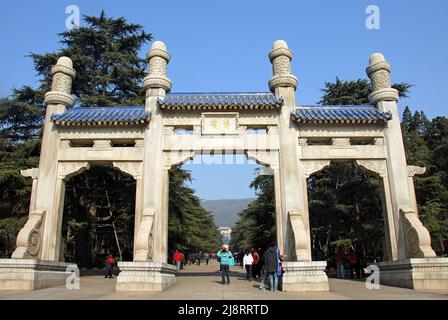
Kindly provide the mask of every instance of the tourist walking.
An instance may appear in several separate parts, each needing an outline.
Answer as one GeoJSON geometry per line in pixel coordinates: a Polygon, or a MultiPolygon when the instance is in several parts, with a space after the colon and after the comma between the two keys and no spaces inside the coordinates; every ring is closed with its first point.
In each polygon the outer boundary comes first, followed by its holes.
{"type": "Polygon", "coordinates": [[[346,278],[345,277],[345,266],[346,256],[343,250],[339,247],[336,252],[335,260],[336,264],[336,272],[337,278],[342,279],[346,278]]]}
{"type": "Polygon", "coordinates": [[[251,251],[247,251],[243,258],[243,268],[245,268],[246,272],[246,280],[252,281],[252,270],[253,258],[251,253],[249,252],[251,251]]]}
{"type": "Polygon", "coordinates": [[[360,278],[360,265],[357,253],[356,252],[352,246],[349,251],[348,259],[350,276],[353,280],[354,276],[354,272],[355,273],[357,278],[360,278]]]}
{"type": "Polygon", "coordinates": [[[109,279],[114,277],[113,273],[112,273],[114,265],[115,265],[115,260],[112,254],[110,253],[109,253],[105,260],[105,269],[106,271],[105,278],[109,278],[109,279]]]}
{"type": "Polygon", "coordinates": [[[205,256],[204,254],[206,265],[210,264],[209,263],[210,257],[210,254],[209,253],[205,253],[205,256]]]}
{"type": "Polygon", "coordinates": [[[256,249],[254,248],[255,247],[251,248],[251,254],[253,258],[252,271],[252,275],[253,279],[257,279],[261,274],[261,269],[260,256],[256,249]]]}
{"type": "Polygon", "coordinates": [[[280,259],[279,265],[277,269],[276,276],[277,274],[277,281],[278,287],[276,288],[280,291],[283,291],[283,275],[285,272],[283,268],[283,255],[280,255],[280,259]]]}
{"type": "Polygon", "coordinates": [[[265,279],[269,279],[270,289],[273,293],[275,291],[278,286],[277,283],[277,277],[276,275],[279,263],[279,258],[277,250],[276,245],[272,245],[274,246],[269,247],[267,251],[263,254],[262,264],[266,273],[265,279]]]}
{"type": "Polygon", "coordinates": [[[203,256],[202,252],[199,252],[197,255],[197,265],[200,265],[202,260],[203,256]]]}
{"type": "Polygon", "coordinates": [[[177,273],[178,272],[180,272],[182,259],[182,254],[177,250],[176,250],[173,256],[173,261],[176,266],[177,273]]]}
{"type": "Polygon", "coordinates": [[[217,257],[219,258],[221,275],[222,279],[222,284],[224,285],[225,284],[229,285],[230,283],[230,266],[234,264],[234,260],[233,255],[230,251],[228,251],[226,247],[223,247],[223,249],[217,253],[217,257]]]}
{"type": "Polygon", "coordinates": [[[192,253],[190,257],[190,265],[194,265],[196,262],[196,254],[192,253]]]}
{"type": "Polygon", "coordinates": [[[185,256],[183,252],[180,252],[181,257],[181,261],[180,268],[182,270],[184,266],[185,264],[186,266],[185,256]]]}

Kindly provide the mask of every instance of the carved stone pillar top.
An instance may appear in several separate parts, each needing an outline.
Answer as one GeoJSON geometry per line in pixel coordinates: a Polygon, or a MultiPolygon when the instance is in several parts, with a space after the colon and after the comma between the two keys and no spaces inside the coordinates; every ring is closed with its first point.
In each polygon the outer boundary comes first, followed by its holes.
{"type": "Polygon", "coordinates": [[[53,76],[52,83],[52,87],[51,91],[45,94],[45,100],[47,104],[61,104],[67,106],[73,106],[74,100],[71,95],[72,84],[74,77],[75,79],[76,72],[73,68],[73,64],[71,59],[67,57],[62,57],[58,59],[57,63],[51,70],[51,75],[53,76]]]}
{"type": "Polygon", "coordinates": [[[269,58],[273,66],[273,76],[269,82],[269,87],[271,91],[275,91],[275,88],[280,87],[293,87],[295,91],[297,87],[298,82],[297,78],[293,75],[291,69],[292,51],[288,47],[287,43],[282,40],[278,40],[274,42],[272,50],[269,55],[269,58]]]}
{"type": "Polygon", "coordinates": [[[370,103],[375,104],[381,101],[398,101],[399,96],[397,90],[391,87],[390,73],[391,68],[390,63],[385,60],[384,56],[380,53],[374,53],[370,58],[369,62],[369,66],[366,70],[367,74],[371,80],[372,92],[369,96],[370,103]]]}
{"type": "Polygon", "coordinates": [[[171,81],[167,78],[167,65],[170,59],[170,55],[166,49],[166,47],[164,43],[160,41],[155,41],[152,46],[151,50],[147,53],[147,58],[149,62],[149,75],[144,78],[144,86],[145,90],[153,88],[161,88],[168,92],[172,89],[172,85],[171,81]]]}

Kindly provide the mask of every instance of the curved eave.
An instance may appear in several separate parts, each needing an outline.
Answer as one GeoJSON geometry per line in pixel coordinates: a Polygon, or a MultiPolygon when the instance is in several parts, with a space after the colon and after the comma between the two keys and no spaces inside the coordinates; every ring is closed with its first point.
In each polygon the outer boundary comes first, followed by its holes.
{"type": "Polygon", "coordinates": [[[277,109],[281,107],[281,105],[168,105],[160,104],[160,108],[163,110],[258,110],[277,109]]]}
{"type": "Polygon", "coordinates": [[[384,124],[389,120],[374,120],[362,119],[342,120],[314,120],[302,119],[294,117],[294,121],[299,124],[384,124]]]}
{"type": "Polygon", "coordinates": [[[292,112],[291,116],[294,121],[299,124],[354,124],[358,125],[369,124],[383,124],[392,119],[392,114],[389,112],[383,112],[377,109],[373,106],[367,105],[369,106],[330,106],[298,107],[292,112]]]}
{"type": "Polygon", "coordinates": [[[256,92],[254,93],[178,93],[170,94],[163,98],[159,98],[157,102],[162,110],[255,110],[278,109],[283,105],[284,101],[281,97],[276,97],[274,94],[266,92],[256,92]]]}
{"type": "Polygon", "coordinates": [[[101,126],[105,127],[105,126],[109,127],[114,126],[143,126],[150,122],[150,117],[144,119],[129,121],[104,120],[98,121],[70,121],[56,120],[52,119],[51,121],[57,126],[66,127],[89,126],[101,126]]]}

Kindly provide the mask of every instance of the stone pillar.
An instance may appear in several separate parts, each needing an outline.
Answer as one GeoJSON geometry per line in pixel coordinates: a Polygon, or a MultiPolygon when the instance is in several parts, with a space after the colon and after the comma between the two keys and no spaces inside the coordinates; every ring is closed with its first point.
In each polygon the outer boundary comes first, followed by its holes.
{"type": "Polygon", "coordinates": [[[76,75],[71,59],[65,57],[61,57],[51,71],[53,77],[52,90],[45,95],[45,99],[47,106],[39,166],[39,175],[36,200],[36,208],[46,210],[42,248],[42,254],[41,258],[45,260],[59,261],[59,248],[56,248],[56,243],[55,238],[60,239],[61,234],[56,234],[58,227],[59,214],[63,205],[60,201],[59,194],[61,190],[57,190],[57,170],[58,164],[57,160],[58,149],[60,142],[59,135],[50,119],[52,114],[60,114],[66,111],[66,107],[73,106],[74,101],[71,95],[72,82],[76,75]]]}
{"type": "Polygon", "coordinates": [[[298,259],[307,261],[311,260],[309,253],[306,248],[301,248],[296,253],[290,240],[292,231],[288,224],[288,212],[292,210],[300,211],[301,206],[298,195],[301,188],[299,178],[299,171],[297,154],[296,131],[290,126],[291,120],[291,114],[295,107],[295,92],[298,83],[297,79],[291,72],[291,61],[293,54],[289,49],[285,41],[279,40],[273,44],[273,48],[269,55],[273,68],[273,76],[269,82],[270,89],[275,95],[284,99],[284,105],[283,105],[278,118],[278,128],[280,145],[279,154],[279,172],[282,208],[283,234],[283,243],[285,260],[294,261],[298,259]],[[294,196],[294,189],[297,193],[294,196]]]}
{"type": "Polygon", "coordinates": [[[282,221],[281,229],[283,234],[282,238],[285,259],[284,266],[285,270],[284,283],[283,287],[285,291],[328,291],[328,280],[324,270],[327,262],[311,262],[311,247],[308,211],[303,200],[307,196],[302,179],[302,171],[299,153],[297,128],[291,123],[291,114],[296,109],[295,92],[299,80],[291,73],[291,62],[293,54],[284,40],[279,40],[274,43],[269,56],[273,69],[273,76],[269,82],[269,89],[278,97],[283,97],[284,103],[278,115],[278,128],[280,145],[279,152],[279,185],[281,197],[281,204],[282,218],[276,221],[282,221]]]}
{"type": "Polygon", "coordinates": [[[28,290],[64,284],[67,276],[66,267],[73,265],[58,262],[60,258],[60,227],[62,216],[64,184],[58,177],[58,150],[60,143],[59,134],[50,119],[52,114],[60,114],[66,111],[66,107],[73,106],[74,100],[71,95],[72,82],[76,75],[71,59],[62,56],[51,70],[53,78],[51,91],[44,96],[47,106],[45,115],[37,182],[33,187],[29,218],[23,229],[19,233],[17,240],[17,250],[12,254],[13,259],[0,259],[0,290],[28,290]]]}
{"type": "Polygon", "coordinates": [[[145,131],[144,144],[144,152],[142,176],[140,186],[141,190],[137,191],[136,196],[138,196],[137,203],[142,205],[137,206],[141,211],[136,213],[136,222],[140,225],[136,226],[134,257],[134,262],[124,262],[118,264],[121,272],[117,280],[117,291],[163,291],[175,283],[175,268],[167,264],[168,226],[168,199],[167,195],[168,185],[168,170],[164,167],[163,154],[163,132],[164,126],[163,117],[157,101],[165,97],[166,93],[171,90],[171,82],[167,77],[167,65],[171,57],[163,42],[155,41],[147,55],[149,63],[149,74],[144,80],[144,85],[146,92],[145,110],[151,112],[151,120],[145,131]]]}
{"type": "Polygon", "coordinates": [[[388,215],[393,214],[386,219],[394,222],[395,234],[397,246],[397,256],[398,260],[379,263],[381,283],[417,289],[448,289],[448,259],[437,259],[434,251],[431,247],[431,239],[428,231],[419,220],[414,198],[410,183],[400,124],[400,116],[398,112],[398,92],[391,87],[390,73],[391,67],[382,54],[376,53],[370,57],[369,66],[366,71],[371,81],[372,92],[369,96],[370,103],[375,104],[378,109],[392,114],[392,118],[384,127],[384,145],[392,210],[388,211],[388,215]]]}
{"type": "Polygon", "coordinates": [[[391,196],[393,209],[392,212],[395,225],[396,239],[398,246],[398,259],[413,258],[435,257],[435,253],[431,248],[429,234],[427,230],[419,220],[413,204],[412,194],[410,192],[407,166],[400,123],[400,117],[398,111],[398,93],[396,89],[391,88],[390,71],[390,64],[387,62],[382,54],[376,53],[370,57],[370,64],[366,71],[371,80],[372,92],[369,96],[369,101],[382,111],[392,113],[392,119],[388,121],[384,130],[384,143],[387,159],[387,170],[389,178],[391,196]],[[418,237],[418,241],[413,241],[418,237]]]}
{"type": "Polygon", "coordinates": [[[384,222],[385,230],[385,240],[386,246],[385,251],[387,259],[388,260],[394,261],[398,259],[398,251],[397,247],[395,227],[392,202],[391,198],[390,185],[387,169],[387,165],[385,160],[356,160],[356,163],[368,171],[380,177],[381,181],[381,198],[384,222]]]}

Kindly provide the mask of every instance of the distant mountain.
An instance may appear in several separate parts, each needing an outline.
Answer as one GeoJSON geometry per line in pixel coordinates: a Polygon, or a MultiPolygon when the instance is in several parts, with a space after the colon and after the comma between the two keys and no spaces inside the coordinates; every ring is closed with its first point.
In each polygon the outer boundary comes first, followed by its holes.
{"type": "Polygon", "coordinates": [[[244,199],[232,199],[212,200],[208,200],[202,201],[202,206],[213,214],[215,223],[219,227],[233,227],[238,220],[238,214],[248,207],[249,204],[255,200],[254,198],[248,198],[244,199]]]}

